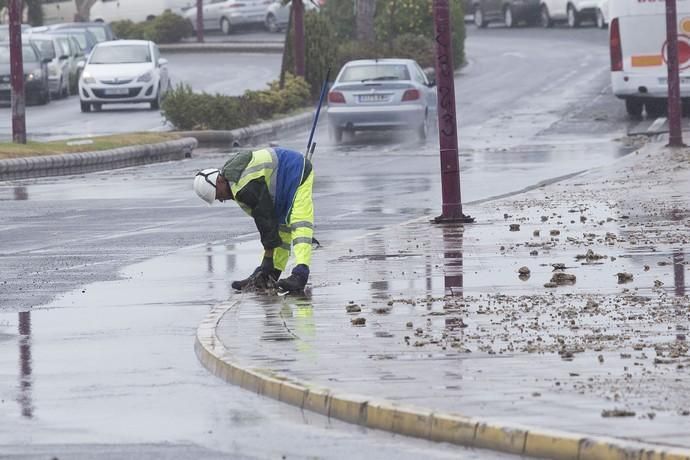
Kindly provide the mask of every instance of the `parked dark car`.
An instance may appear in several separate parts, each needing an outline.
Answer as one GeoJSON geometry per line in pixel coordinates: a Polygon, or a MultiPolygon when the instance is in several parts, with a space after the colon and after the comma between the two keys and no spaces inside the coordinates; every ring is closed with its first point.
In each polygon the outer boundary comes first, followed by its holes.
{"type": "MultiPolygon", "coordinates": [[[[28,102],[44,105],[50,101],[50,91],[48,77],[47,60],[42,58],[41,54],[34,44],[28,43],[23,43],[23,59],[25,83],[25,95],[28,102]]],[[[0,44],[0,100],[5,103],[11,102],[11,82],[10,59],[10,50],[8,41],[0,44]]]]}
{"type": "Polygon", "coordinates": [[[506,27],[515,27],[521,23],[525,23],[528,25],[534,25],[540,22],[540,0],[474,0],[472,12],[475,25],[479,28],[483,28],[492,22],[501,22],[505,23],[506,27]]]}

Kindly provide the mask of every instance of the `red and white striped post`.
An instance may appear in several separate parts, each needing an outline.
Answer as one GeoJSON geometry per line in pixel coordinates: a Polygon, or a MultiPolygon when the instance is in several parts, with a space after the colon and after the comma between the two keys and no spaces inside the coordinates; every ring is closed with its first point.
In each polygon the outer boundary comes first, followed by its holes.
{"type": "Polygon", "coordinates": [[[435,65],[437,88],[437,101],[441,170],[442,194],[442,215],[435,219],[436,223],[449,222],[469,223],[475,220],[463,214],[462,209],[459,168],[459,159],[454,82],[454,71],[451,34],[450,9],[448,0],[433,0],[434,25],[435,29],[435,65]]]}

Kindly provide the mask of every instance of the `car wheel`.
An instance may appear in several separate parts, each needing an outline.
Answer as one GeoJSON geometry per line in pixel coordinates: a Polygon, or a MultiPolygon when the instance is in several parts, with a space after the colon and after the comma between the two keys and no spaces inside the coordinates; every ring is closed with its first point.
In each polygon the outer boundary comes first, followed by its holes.
{"type": "Polygon", "coordinates": [[[332,140],[337,144],[338,144],[342,142],[343,134],[343,129],[339,127],[331,125],[329,128],[329,133],[332,140]]]}
{"type": "Polygon", "coordinates": [[[279,32],[279,28],[275,16],[271,13],[269,13],[266,17],[265,21],[265,25],[266,29],[270,32],[275,33],[279,32]]]}
{"type": "Polygon", "coordinates": [[[220,23],[221,29],[221,30],[224,34],[229,35],[232,33],[232,27],[228,19],[224,18],[222,18],[220,23]]]}
{"type": "Polygon", "coordinates": [[[61,90],[60,94],[60,98],[67,98],[69,95],[69,82],[64,82],[63,80],[64,85],[61,90]]]}
{"type": "Polygon", "coordinates": [[[578,14],[573,5],[569,5],[568,7],[567,14],[567,22],[569,27],[571,28],[575,28],[579,27],[580,21],[578,14]]]}
{"type": "Polygon", "coordinates": [[[38,103],[40,105],[45,105],[49,103],[50,101],[50,92],[47,88],[46,90],[40,93],[39,92],[38,103]]]}
{"type": "Polygon", "coordinates": [[[506,27],[510,28],[514,28],[516,24],[514,18],[512,9],[510,5],[507,5],[504,9],[504,20],[506,27]]]}
{"type": "Polygon", "coordinates": [[[549,11],[547,6],[543,5],[541,9],[541,13],[540,17],[541,21],[541,24],[543,28],[549,28],[553,27],[553,20],[551,19],[549,11]]]}
{"type": "Polygon", "coordinates": [[[665,100],[653,100],[645,102],[644,104],[648,119],[649,118],[653,118],[655,119],[666,115],[667,111],[667,105],[665,100]]]}
{"type": "Polygon", "coordinates": [[[91,111],[91,104],[87,102],[81,102],[81,112],[86,113],[92,112],[91,111]]]}
{"type": "Polygon", "coordinates": [[[478,4],[474,9],[473,13],[473,17],[474,23],[477,28],[486,28],[488,24],[488,23],[484,18],[483,13],[480,6],[478,4]]]}
{"type": "Polygon", "coordinates": [[[156,99],[150,103],[150,109],[153,110],[160,110],[161,95],[159,89],[156,99]]]}
{"type": "Polygon", "coordinates": [[[417,131],[417,135],[418,139],[420,142],[424,142],[427,140],[429,131],[429,123],[428,112],[427,112],[424,119],[422,123],[418,128],[417,131]]]}
{"type": "Polygon", "coordinates": [[[600,29],[605,29],[607,26],[603,13],[601,9],[597,9],[596,16],[596,26],[600,29]]]}
{"type": "Polygon", "coordinates": [[[626,98],[625,101],[626,111],[630,117],[639,118],[641,117],[644,105],[643,102],[638,99],[632,98],[626,98]]]}

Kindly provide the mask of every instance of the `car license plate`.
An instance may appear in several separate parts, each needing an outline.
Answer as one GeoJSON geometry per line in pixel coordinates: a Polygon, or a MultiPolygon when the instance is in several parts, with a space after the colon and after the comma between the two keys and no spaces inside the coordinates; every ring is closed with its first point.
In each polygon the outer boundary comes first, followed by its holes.
{"type": "MultiPolygon", "coordinates": [[[[682,76],[684,77],[680,77],[680,84],[681,84],[685,85],[690,84],[690,77],[686,76],[682,76]]],[[[666,77],[660,77],[659,79],[659,83],[663,85],[665,85],[669,82],[668,81],[666,77]]]]}
{"type": "Polygon", "coordinates": [[[360,95],[359,98],[359,102],[381,102],[386,100],[388,98],[384,95],[376,94],[369,94],[367,95],[360,95]]]}
{"type": "Polygon", "coordinates": [[[109,95],[128,95],[130,91],[126,88],[109,88],[104,90],[104,94],[109,95]]]}

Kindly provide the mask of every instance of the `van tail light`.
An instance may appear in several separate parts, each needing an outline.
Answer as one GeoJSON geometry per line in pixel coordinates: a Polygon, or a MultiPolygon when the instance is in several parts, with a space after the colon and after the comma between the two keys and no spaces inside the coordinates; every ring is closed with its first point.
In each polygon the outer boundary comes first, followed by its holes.
{"type": "Polygon", "coordinates": [[[409,101],[418,100],[420,97],[420,92],[416,89],[407,89],[403,95],[402,100],[403,101],[409,101]]]}
{"type": "Polygon", "coordinates": [[[341,92],[335,91],[331,91],[328,95],[328,101],[331,103],[344,103],[346,102],[344,96],[341,92]]]}
{"type": "Polygon", "coordinates": [[[611,21],[610,28],[610,44],[611,66],[611,71],[622,71],[623,69],[622,47],[620,33],[619,19],[617,17],[611,21]]]}

